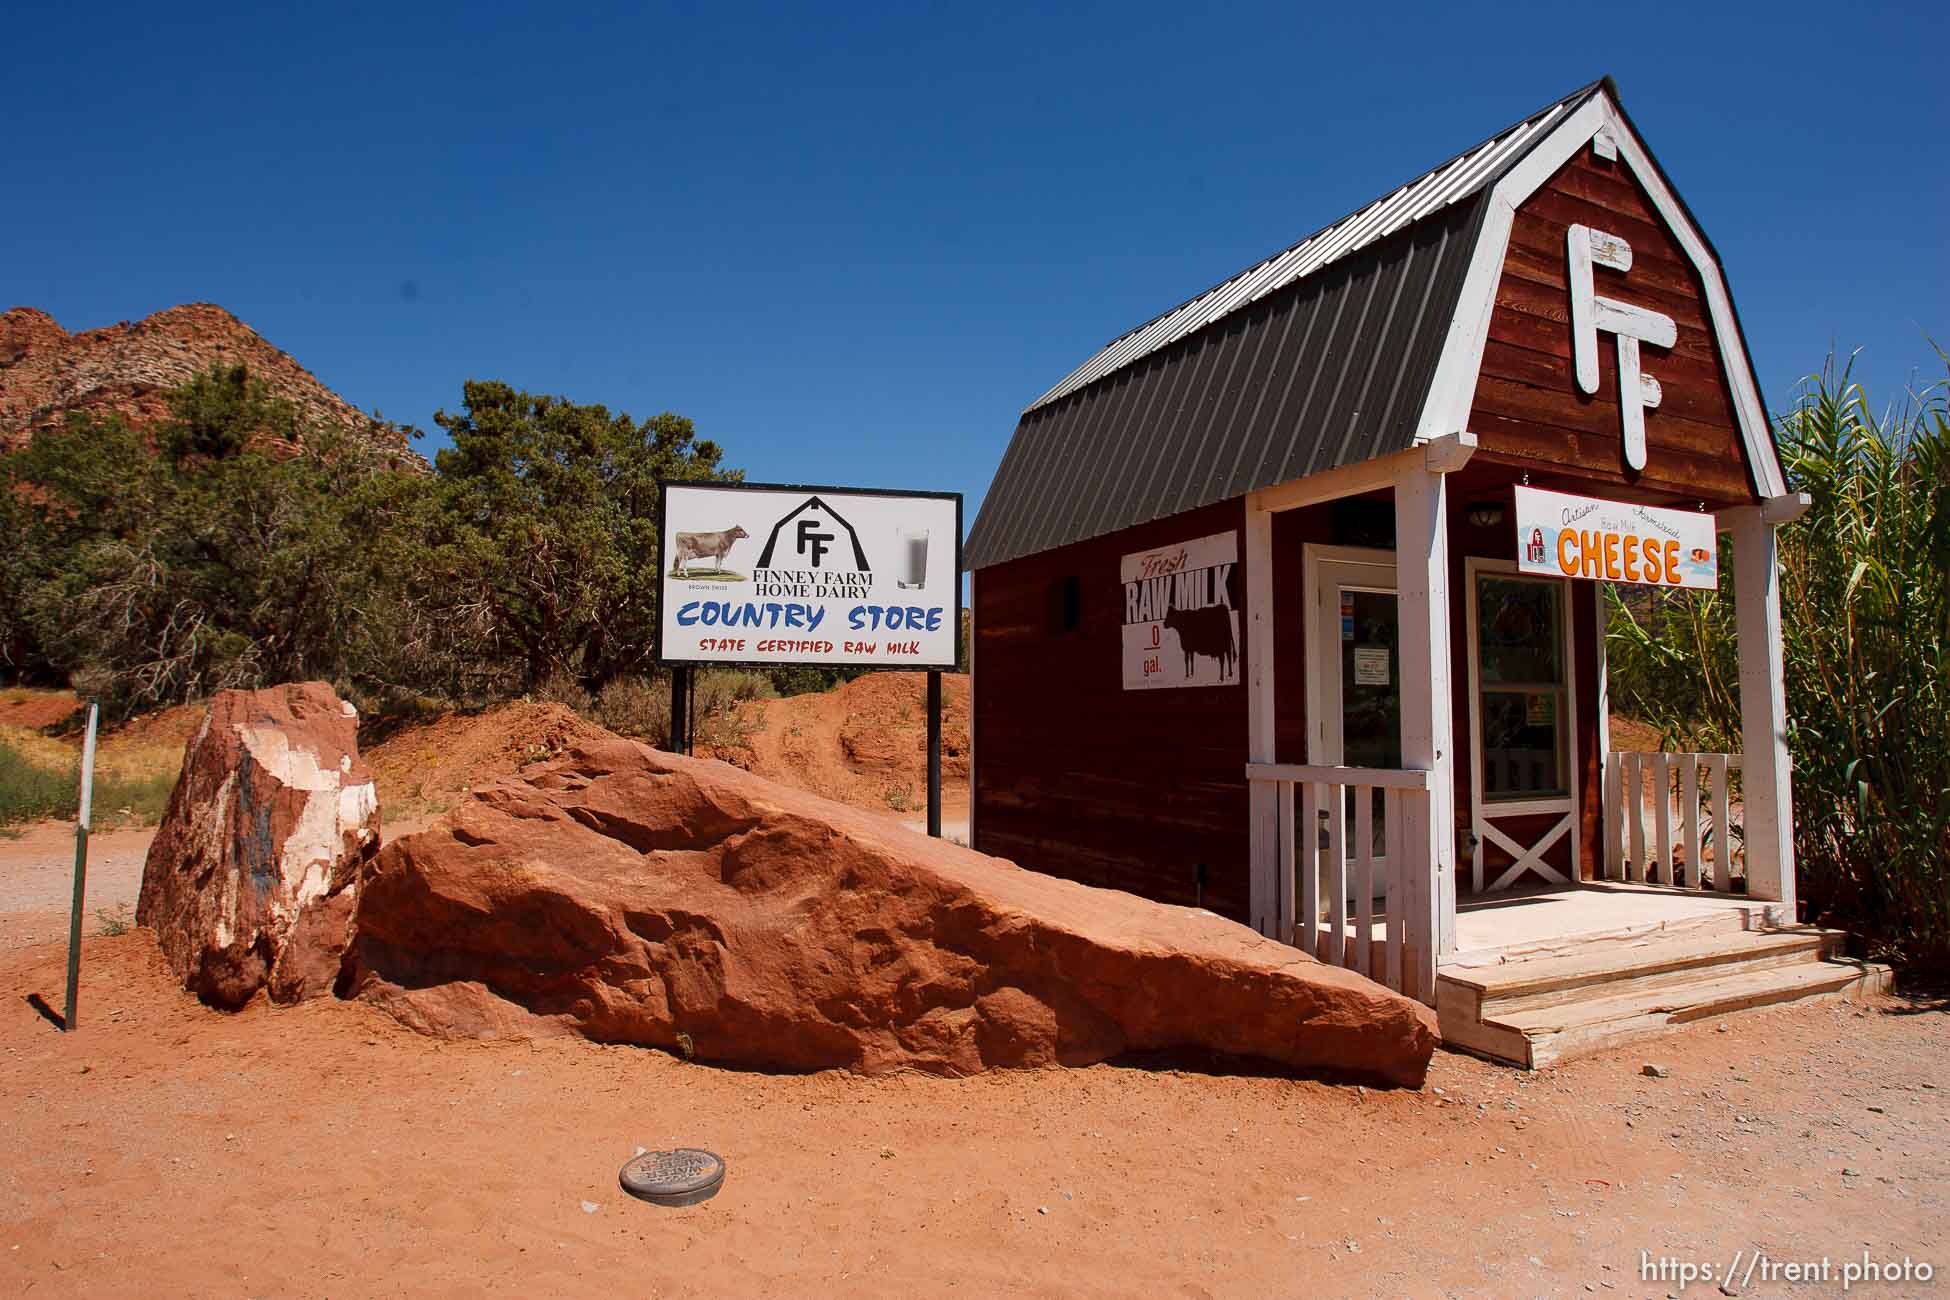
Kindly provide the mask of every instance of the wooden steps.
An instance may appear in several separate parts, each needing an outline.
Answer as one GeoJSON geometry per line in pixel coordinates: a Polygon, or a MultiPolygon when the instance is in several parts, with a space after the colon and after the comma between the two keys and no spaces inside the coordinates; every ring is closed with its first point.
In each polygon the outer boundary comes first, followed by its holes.
{"type": "Polygon", "coordinates": [[[1571,951],[1561,948],[1498,963],[1443,967],[1439,973],[1437,1007],[1444,1039],[1453,1045],[1529,1069],[1657,1033],[1670,1025],[1807,998],[1848,997],[1886,990],[1890,979],[1887,967],[1842,960],[1843,933],[1810,927],[1746,931],[1708,925],[1627,936],[1594,936],[1571,951]]]}

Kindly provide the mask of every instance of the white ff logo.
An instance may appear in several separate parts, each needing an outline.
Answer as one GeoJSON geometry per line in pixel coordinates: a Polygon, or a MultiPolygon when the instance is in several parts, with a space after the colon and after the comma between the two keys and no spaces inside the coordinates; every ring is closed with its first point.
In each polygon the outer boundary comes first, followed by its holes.
{"type": "Polygon", "coordinates": [[[1640,369],[1640,342],[1668,349],[1676,344],[1676,322],[1664,314],[1594,294],[1593,263],[1627,273],[1632,265],[1631,247],[1624,239],[1574,223],[1567,232],[1568,260],[1575,367],[1578,386],[1588,394],[1596,394],[1599,384],[1597,332],[1602,329],[1615,334],[1624,455],[1629,466],[1638,471],[1646,466],[1644,410],[1659,407],[1663,393],[1657,380],[1640,369]]]}

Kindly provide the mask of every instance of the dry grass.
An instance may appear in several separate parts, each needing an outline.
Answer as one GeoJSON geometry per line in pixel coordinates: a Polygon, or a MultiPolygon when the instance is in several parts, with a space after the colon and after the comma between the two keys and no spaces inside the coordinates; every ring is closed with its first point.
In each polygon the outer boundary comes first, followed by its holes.
{"type": "MultiPolygon", "coordinates": [[[[64,820],[77,816],[79,799],[79,746],[23,727],[0,725],[0,825],[47,819],[64,820]]],[[[160,819],[176,781],[181,765],[181,747],[139,741],[121,746],[111,737],[99,742],[96,765],[93,821],[97,828],[121,824],[151,825],[160,819]]]]}

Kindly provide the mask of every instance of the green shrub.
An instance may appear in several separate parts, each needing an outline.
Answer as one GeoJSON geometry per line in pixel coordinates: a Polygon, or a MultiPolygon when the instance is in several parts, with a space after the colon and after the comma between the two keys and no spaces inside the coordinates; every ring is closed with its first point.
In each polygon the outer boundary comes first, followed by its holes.
{"type": "Polygon", "coordinates": [[[660,747],[668,746],[671,698],[669,680],[665,678],[652,679],[630,676],[613,680],[598,693],[595,709],[595,720],[610,731],[660,747]]]}
{"type": "Polygon", "coordinates": [[[139,825],[153,825],[161,820],[177,782],[179,771],[171,770],[140,775],[125,775],[98,770],[93,797],[93,821],[98,827],[122,822],[139,825]]]}
{"type": "Polygon", "coordinates": [[[777,692],[769,678],[762,672],[736,669],[706,669],[693,672],[691,706],[695,719],[695,740],[701,746],[733,747],[744,744],[758,728],[758,720],[739,706],[755,701],[777,698],[777,692]]]}
{"type": "MultiPolygon", "coordinates": [[[[1779,533],[1783,645],[1799,891],[1804,917],[1867,935],[1876,950],[1915,971],[1950,969],[1950,698],[1950,417],[1944,384],[1879,418],[1860,389],[1831,366],[1805,387],[1776,430],[1789,487],[1812,495],[1810,513],[1779,533]]],[[[1607,646],[1613,699],[1623,710],[1658,726],[1671,741],[1701,748],[1740,747],[1734,604],[1727,588],[1719,593],[1659,593],[1657,598],[1613,596],[1607,646]]],[[[1731,573],[1731,554],[1722,556],[1722,575],[1731,573]]]]}
{"type": "MultiPolygon", "coordinates": [[[[40,820],[74,820],[79,812],[79,756],[58,767],[36,761],[0,739],[0,825],[40,820]]],[[[99,827],[124,822],[146,825],[159,821],[177,781],[175,771],[130,775],[98,767],[94,785],[92,823],[99,827]]]]}
{"type": "Polygon", "coordinates": [[[560,704],[583,716],[594,716],[595,700],[573,675],[558,669],[545,676],[533,692],[533,697],[542,701],[560,704]]]}
{"type": "Polygon", "coordinates": [[[14,746],[0,739],[0,824],[74,817],[78,804],[78,788],[74,772],[53,771],[33,763],[14,746]]]}

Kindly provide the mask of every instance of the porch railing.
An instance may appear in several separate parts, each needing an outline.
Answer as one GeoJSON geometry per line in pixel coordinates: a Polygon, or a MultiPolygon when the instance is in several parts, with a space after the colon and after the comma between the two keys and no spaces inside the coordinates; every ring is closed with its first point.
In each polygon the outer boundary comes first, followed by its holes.
{"type": "Polygon", "coordinates": [[[1605,777],[1605,872],[1607,879],[1661,883],[1731,893],[1733,864],[1730,773],[1741,766],[1740,754],[1616,751],[1607,754],[1605,777]]]}
{"type": "Polygon", "coordinates": [[[1356,971],[1407,995],[1433,1000],[1435,939],[1430,895],[1433,883],[1426,842],[1411,845],[1405,814],[1410,800],[1429,800],[1432,780],[1428,771],[1281,764],[1248,764],[1248,781],[1273,785],[1278,816],[1278,871],[1282,928],[1290,926],[1294,944],[1323,962],[1356,971]],[[1379,828],[1375,808],[1377,791],[1381,804],[1379,828]]]}

